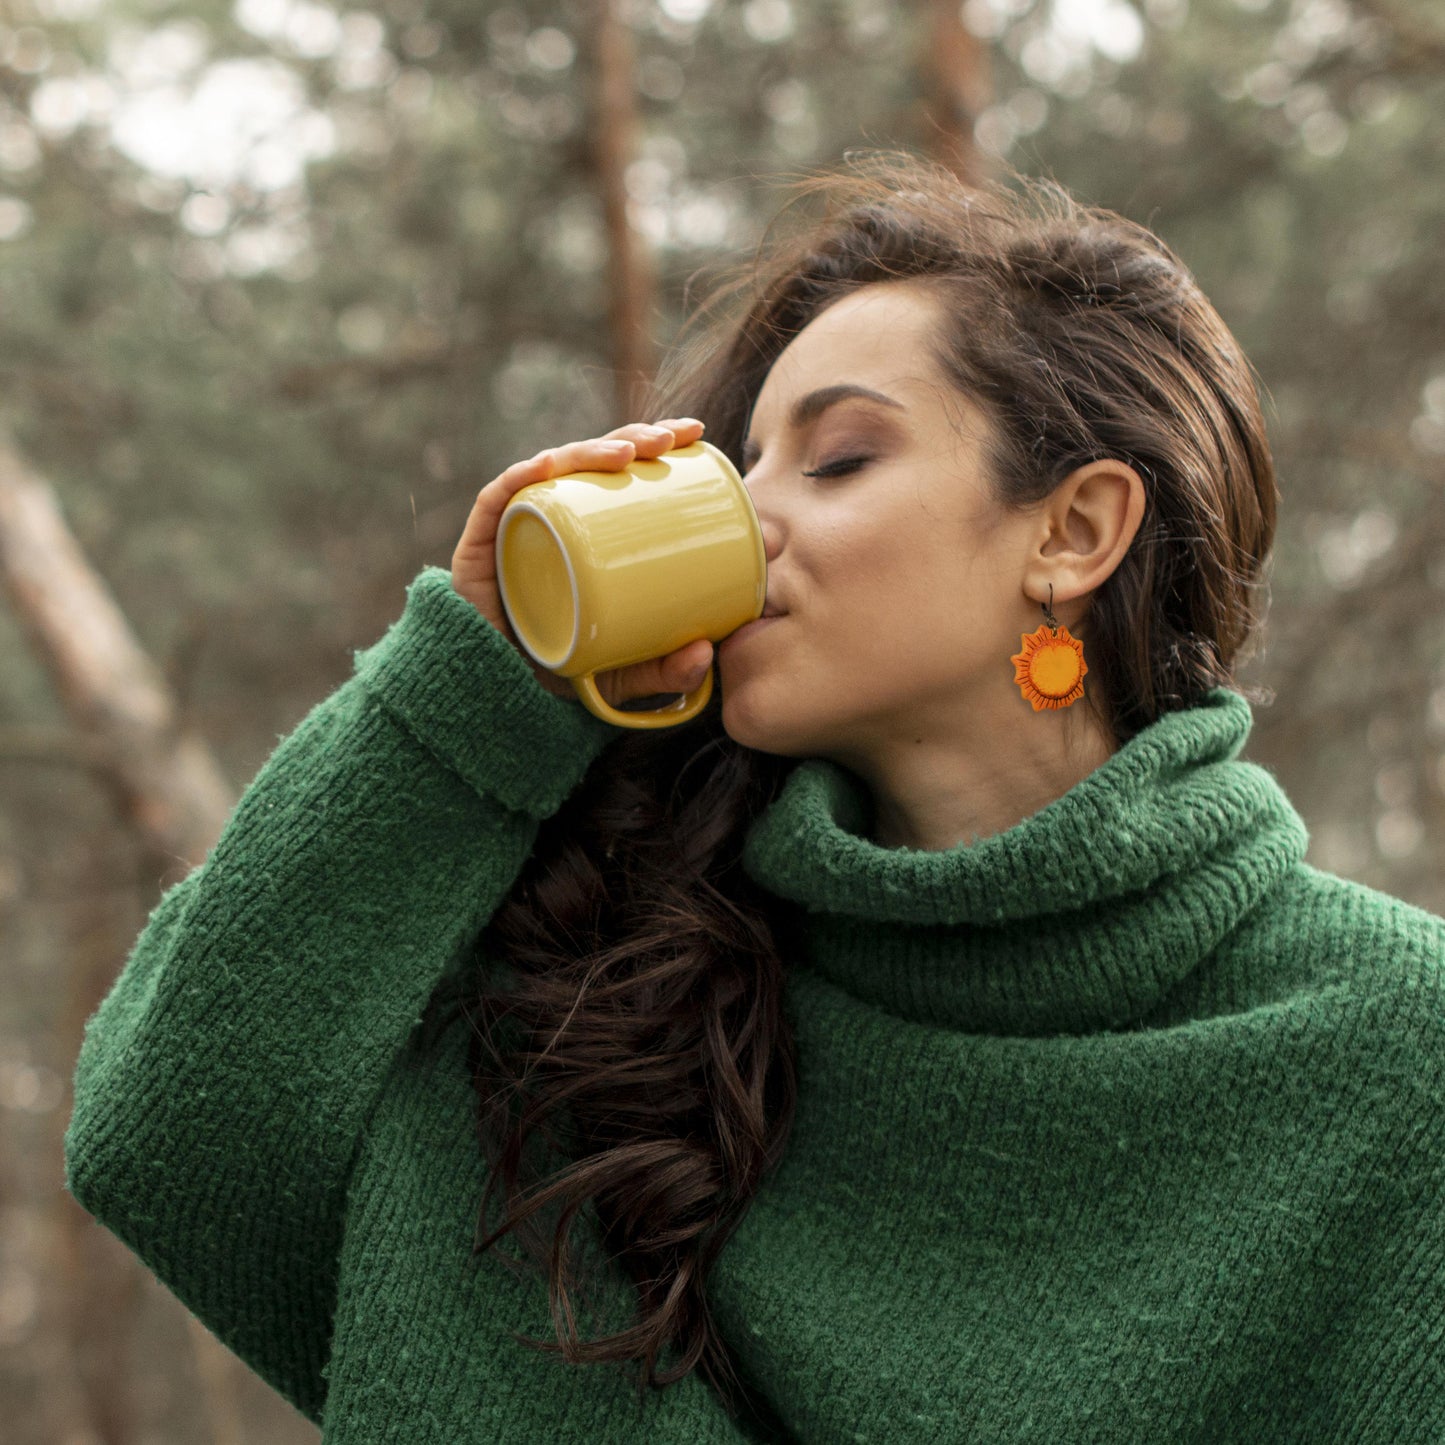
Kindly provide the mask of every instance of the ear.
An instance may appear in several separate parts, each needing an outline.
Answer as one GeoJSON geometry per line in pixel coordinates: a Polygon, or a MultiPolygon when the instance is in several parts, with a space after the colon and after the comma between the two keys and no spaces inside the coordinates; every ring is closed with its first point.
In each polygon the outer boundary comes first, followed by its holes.
{"type": "Polygon", "coordinates": [[[1140,527],[1146,508],[1146,492],[1140,476],[1130,465],[1115,459],[1100,459],[1076,468],[1043,503],[1039,546],[1022,580],[1030,597],[1046,600],[1052,582],[1055,605],[1094,592],[1121,562],[1140,527]]]}

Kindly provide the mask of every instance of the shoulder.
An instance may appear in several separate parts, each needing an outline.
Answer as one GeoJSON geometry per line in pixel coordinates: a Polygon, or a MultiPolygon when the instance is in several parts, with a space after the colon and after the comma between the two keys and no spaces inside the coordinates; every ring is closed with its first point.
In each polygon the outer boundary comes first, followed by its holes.
{"type": "Polygon", "coordinates": [[[1445,981],[1445,918],[1370,886],[1338,876],[1301,862],[1293,869],[1270,900],[1261,907],[1255,919],[1257,941],[1294,954],[1310,964],[1316,983],[1336,982],[1357,991],[1438,992],[1445,981]]]}
{"type": "Polygon", "coordinates": [[[1445,1129],[1445,961],[1445,918],[1367,885],[1299,863],[1255,920],[1249,948],[1267,956],[1282,987],[1276,995],[1288,1028],[1299,1033],[1322,1070],[1317,1083],[1328,1092],[1335,1083],[1375,1113],[1407,1120],[1414,1135],[1429,1117],[1428,1135],[1439,1140],[1445,1129]]]}
{"type": "Polygon", "coordinates": [[[1234,1102],[1245,1114],[1265,1120],[1285,1110],[1298,1160],[1323,1159],[1349,1195],[1388,1215],[1437,1190],[1445,1158],[1445,918],[1387,893],[1300,862],[1231,935],[1220,958],[1217,1024],[1251,1060],[1234,1102]]]}
{"type": "Polygon", "coordinates": [[[1305,1052],[1299,1063],[1313,1070],[1320,1088],[1344,1087],[1388,1088],[1389,1079],[1438,1092],[1445,1073],[1445,918],[1382,891],[1299,862],[1229,936],[1220,953],[1223,1012],[1254,1012],[1260,1027],[1294,1037],[1305,1052]]]}

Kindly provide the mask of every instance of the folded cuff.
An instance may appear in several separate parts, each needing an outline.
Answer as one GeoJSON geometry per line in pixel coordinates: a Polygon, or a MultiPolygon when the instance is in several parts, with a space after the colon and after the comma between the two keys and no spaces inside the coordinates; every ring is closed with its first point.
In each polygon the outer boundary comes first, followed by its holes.
{"type": "Polygon", "coordinates": [[[469,602],[454,590],[448,570],[428,566],[410,583],[404,612],[375,645],[354,654],[355,671],[368,692],[402,720],[440,759],[480,793],[539,819],[550,817],[581,782],[591,762],[621,730],[590,713],[580,701],[558,697],[543,688],[520,651],[469,602]]]}

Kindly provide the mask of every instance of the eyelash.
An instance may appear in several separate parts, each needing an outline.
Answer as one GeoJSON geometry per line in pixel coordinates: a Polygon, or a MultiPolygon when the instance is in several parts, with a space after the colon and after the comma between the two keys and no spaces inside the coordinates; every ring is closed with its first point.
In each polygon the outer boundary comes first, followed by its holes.
{"type": "Polygon", "coordinates": [[[838,459],[812,470],[803,470],[802,475],[812,478],[828,478],[854,472],[867,463],[871,459],[865,455],[838,459]]]}

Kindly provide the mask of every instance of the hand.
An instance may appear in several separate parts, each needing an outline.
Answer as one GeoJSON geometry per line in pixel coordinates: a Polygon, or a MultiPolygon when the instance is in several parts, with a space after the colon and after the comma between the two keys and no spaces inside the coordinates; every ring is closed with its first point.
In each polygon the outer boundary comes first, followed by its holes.
{"type": "MultiPolygon", "coordinates": [[[[543,687],[558,697],[577,698],[572,682],[541,667],[521,646],[505,614],[496,575],[495,546],[499,518],[512,497],[525,486],[576,471],[621,471],[636,457],[651,458],[701,439],[704,423],[690,418],[652,423],[631,423],[599,437],[546,449],[529,460],[515,463],[480,490],[452,558],[453,590],[471,602],[522,654],[543,687]]],[[[599,691],[611,706],[645,696],[687,692],[697,686],[713,657],[713,644],[703,637],[670,654],[596,675],[599,691]]]]}

